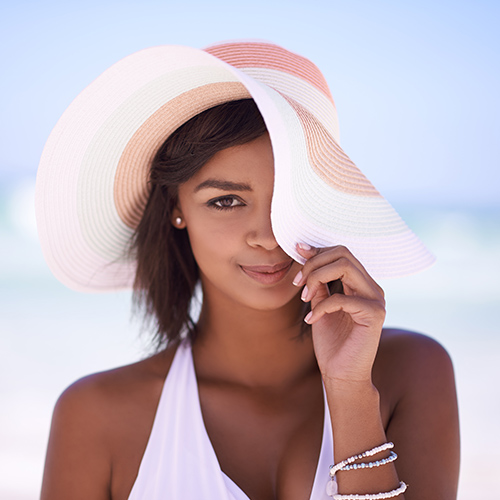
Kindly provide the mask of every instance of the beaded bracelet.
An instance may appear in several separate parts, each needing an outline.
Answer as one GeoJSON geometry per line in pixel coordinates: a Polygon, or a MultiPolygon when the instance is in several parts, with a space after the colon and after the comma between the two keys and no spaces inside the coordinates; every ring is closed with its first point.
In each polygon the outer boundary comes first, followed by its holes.
{"type": "Polygon", "coordinates": [[[350,464],[346,465],[338,470],[343,471],[354,470],[358,469],[371,468],[378,467],[390,463],[394,461],[398,458],[397,454],[391,450],[389,457],[373,462],[367,462],[350,464]]]}
{"type": "MultiPolygon", "coordinates": [[[[360,469],[378,467],[394,461],[397,459],[397,454],[391,450],[389,457],[384,459],[373,462],[362,463],[356,464],[350,464],[343,467],[340,471],[344,471],[360,469]]],[[[337,484],[335,478],[331,477],[327,485],[327,495],[333,497],[337,492],[337,484]]]]}
{"type": "Polygon", "coordinates": [[[407,484],[401,481],[399,487],[395,489],[388,492],[383,492],[375,494],[334,494],[333,497],[334,500],[383,500],[392,498],[397,496],[405,492],[407,488],[407,484]]]}
{"type": "MultiPolygon", "coordinates": [[[[332,479],[338,471],[351,464],[357,460],[375,455],[383,451],[394,448],[394,444],[392,442],[388,442],[381,445],[359,454],[350,457],[342,461],[337,464],[331,465],[329,473],[332,479]]],[[[395,460],[395,458],[392,460],[391,461],[395,460]]]]}

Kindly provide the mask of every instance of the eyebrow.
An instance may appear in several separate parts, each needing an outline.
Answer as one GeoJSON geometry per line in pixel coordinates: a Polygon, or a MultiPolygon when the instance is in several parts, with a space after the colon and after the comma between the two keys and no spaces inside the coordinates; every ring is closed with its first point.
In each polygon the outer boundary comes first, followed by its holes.
{"type": "Polygon", "coordinates": [[[194,190],[195,193],[202,189],[207,188],[214,188],[219,189],[225,191],[253,191],[250,185],[246,183],[236,183],[234,182],[215,179],[207,179],[198,185],[194,190]]]}

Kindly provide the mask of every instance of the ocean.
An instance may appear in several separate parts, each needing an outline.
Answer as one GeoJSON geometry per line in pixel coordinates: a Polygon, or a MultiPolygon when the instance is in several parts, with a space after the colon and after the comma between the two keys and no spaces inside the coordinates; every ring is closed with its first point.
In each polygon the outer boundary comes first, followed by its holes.
{"type": "MultiPolygon", "coordinates": [[[[73,381],[87,374],[135,361],[152,351],[146,334],[140,334],[140,324],[130,316],[130,293],[87,295],[68,290],[53,278],[44,261],[37,241],[32,207],[33,179],[0,188],[0,394],[2,405],[0,418],[0,500],[34,500],[38,498],[52,409],[59,394],[73,381]]],[[[414,276],[380,282],[387,294],[388,311],[386,324],[426,333],[441,342],[451,355],[455,366],[461,425],[462,459],[459,500],[475,500],[482,497],[491,498],[492,492],[498,490],[497,477],[500,466],[500,434],[498,427],[500,408],[500,264],[500,207],[443,207],[399,204],[396,208],[438,258],[433,268],[414,276]]]]}

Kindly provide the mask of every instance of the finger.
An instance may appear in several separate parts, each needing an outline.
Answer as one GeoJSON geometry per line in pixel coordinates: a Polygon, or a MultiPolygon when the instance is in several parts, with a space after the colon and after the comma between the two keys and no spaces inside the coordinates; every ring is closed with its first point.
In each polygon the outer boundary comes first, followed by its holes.
{"type": "Polygon", "coordinates": [[[299,254],[308,259],[315,255],[321,251],[321,248],[315,247],[312,246],[306,243],[301,242],[296,245],[297,250],[299,254]]]}
{"type": "Polygon", "coordinates": [[[308,259],[304,265],[301,271],[294,280],[294,284],[301,286],[306,282],[308,274],[317,268],[325,265],[332,261],[343,257],[348,259],[355,265],[365,278],[366,280],[370,281],[376,290],[383,296],[385,295],[383,289],[375,281],[356,257],[345,247],[340,245],[335,247],[329,247],[317,249],[308,245],[300,244],[297,246],[297,250],[301,252],[302,255],[308,259]],[[304,247],[308,247],[310,249],[305,249],[304,247]]]}
{"type": "Polygon", "coordinates": [[[351,253],[349,249],[341,245],[332,247],[328,247],[317,249],[316,253],[311,255],[304,265],[305,270],[303,272],[305,275],[308,271],[323,265],[329,262],[343,257],[349,259],[367,278],[373,280],[359,260],[351,253]]]}
{"type": "MultiPolygon", "coordinates": [[[[297,243],[297,249],[307,260],[314,256],[318,254],[322,250],[319,248],[313,247],[305,243],[297,243]]],[[[328,287],[326,284],[319,288],[321,289],[315,291],[315,296],[316,300],[320,300],[329,296],[330,292],[328,287]]],[[[308,294],[308,290],[307,285],[303,288],[301,296],[302,300],[306,300],[308,294]]],[[[302,276],[302,272],[300,270],[293,281],[294,285],[295,283],[301,281],[302,276]]]]}
{"type": "Polygon", "coordinates": [[[348,296],[339,294],[335,294],[318,303],[304,319],[305,322],[312,325],[321,319],[324,315],[342,311],[349,314],[356,324],[369,327],[373,326],[374,322],[382,328],[386,313],[385,308],[380,301],[368,299],[356,296],[348,296]]]}
{"type": "MultiPolygon", "coordinates": [[[[320,250],[319,248],[313,247],[306,243],[299,243],[295,246],[300,255],[302,255],[306,260],[309,259],[318,253],[320,250]]],[[[296,286],[302,286],[303,282],[304,283],[302,270],[300,270],[295,277],[292,282],[296,286]]]]}
{"type": "Polygon", "coordinates": [[[342,246],[316,248],[302,243],[297,245],[297,249],[307,260],[304,265],[302,270],[302,274],[305,278],[306,273],[311,271],[315,268],[326,264],[329,262],[341,257],[349,258],[360,270],[362,272],[366,273],[367,278],[369,275],[362,265],[346,247],[342,246]]]}
{"type": "Polygon", "coordinates": [[[346,295],[357,295],[372,299],[383,301],[383,296],[373,280],[367,278],[365,274],[361,271],[347,257],[341,257],[334,261],[310,271],[306,276],[306,285],[303,290],[302,299],[307,302],[314,299],[317,293],[320,292],[321,298],[324,298],[323,290],[325,285],[330,282],[336,280],[340,280],[344,286],[344,291],[346,295]]]}

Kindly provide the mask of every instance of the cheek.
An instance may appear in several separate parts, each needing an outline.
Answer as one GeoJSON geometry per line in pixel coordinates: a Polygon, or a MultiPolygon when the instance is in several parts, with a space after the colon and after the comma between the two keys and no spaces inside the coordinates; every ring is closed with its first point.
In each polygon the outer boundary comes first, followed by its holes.
{"type": "Polygon", "coordinates": [[[190,241],[193,254],[201,270],[210,275],[210,269],[203,269],[207,266],[220,268],[225,264],[232,261],[236,262],[237,253],[241,245],[242,239],[241,229],[235,224],[215,224],[209,220],[201,220],[195,224],[189,224],[188,234],[190,241]]]}

